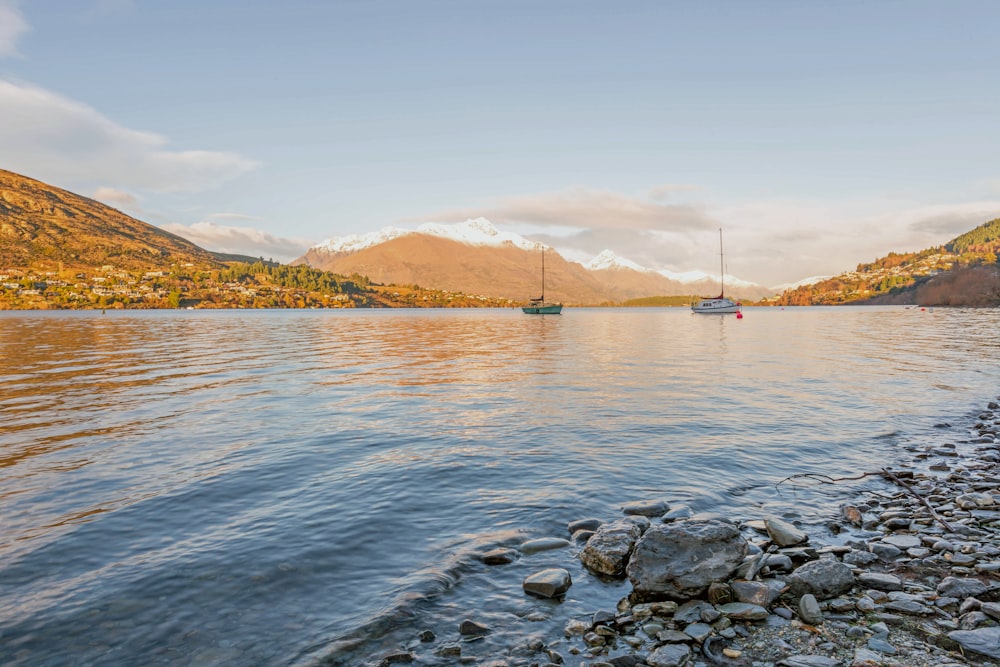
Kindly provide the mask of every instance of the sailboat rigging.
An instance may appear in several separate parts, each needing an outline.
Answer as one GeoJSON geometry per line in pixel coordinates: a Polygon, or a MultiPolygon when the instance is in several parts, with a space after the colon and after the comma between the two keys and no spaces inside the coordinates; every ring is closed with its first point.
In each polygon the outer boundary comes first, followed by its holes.
{"type": "Polygon", "coordinates": [[[528,305],[522,306],[522,311],[527,314],[560,314],[562,309],[562,303],[547,303],[545,300],[545,264],[544,262],[545,250],[543,246],[542,251],[542,260],[541,264],[542,272],[541,297],[531,299],[528,305]]]}
{"type": "Polygon", "coordinates": [[[724,286],[724,277],[725,273],[723,245],[722,238],[722,231],[721,227],[719,231],[720,245],[720,293],[719,297],[702,299],[691,305],[693,313],[710,313],[721,314],[740,313],[742,304],[725,297],[724,286]]]}

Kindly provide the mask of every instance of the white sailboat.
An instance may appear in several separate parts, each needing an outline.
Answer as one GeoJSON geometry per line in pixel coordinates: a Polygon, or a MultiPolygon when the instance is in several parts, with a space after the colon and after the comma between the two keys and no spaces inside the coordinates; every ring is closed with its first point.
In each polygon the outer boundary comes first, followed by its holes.
{"type": "Polygon", "coordinates": [[[719,233],[720,235],[720,296],[712,298],[704,298],[692,304],[692,311],[696,313],[713,314],[725,314],[740,313],[742,304],[725,297],[724,290],[724,257],[722,239],[722,231],[720,227],[719,233]]]}

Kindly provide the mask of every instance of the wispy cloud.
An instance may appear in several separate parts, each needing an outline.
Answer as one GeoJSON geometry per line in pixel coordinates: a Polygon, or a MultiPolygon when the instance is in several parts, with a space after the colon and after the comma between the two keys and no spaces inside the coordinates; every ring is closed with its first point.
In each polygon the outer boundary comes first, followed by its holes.
{"type": "Polygon", "coordinates": [[[710,229],[717,224],[697,205],[671,205],[627,196],[620,193],[582,188],[572,188],[562,191],[507,198],[481,208],[454,210],[439,212],[422,219],[453,222],[484,216],[497,224],[523,224],[544,227],[555,227],[620,230],[687,230],[710,229]]]}
{"type": "Polygon", "coordinates": [[[204,248],[219,252],[260,256],[286,262],[302,256],[308,248],[315,244],[314,241],[300,238],[284,238],[250,227],[219,224],[215,220],[233,221],[240,220],[256,220],[252,217],[239,214],[223,213],[212,215],[209,219],[189,225],[173,223],[159,225],[165,230],[183,237],[204,248]]]}
{"type": "Polygon", "coordinates": [[[120,126],[91,107],[35,86],[0,79],[0,155],[11,156],[5,163],[6,168],[57,183],[114,183],[114,187],[159,192],[195,192],[207,190],[259,166],[258,162],[238,154],[203,150],[169,150],[167,139],[159,135],[120,126]]]}
{"type": "Polygon", "coordinates": [[[0,57],[18,56],[17,42],[21,35],[29,30],[29,25],[21,13],[17,2],[13,0],[0,0],[0,57]]]}

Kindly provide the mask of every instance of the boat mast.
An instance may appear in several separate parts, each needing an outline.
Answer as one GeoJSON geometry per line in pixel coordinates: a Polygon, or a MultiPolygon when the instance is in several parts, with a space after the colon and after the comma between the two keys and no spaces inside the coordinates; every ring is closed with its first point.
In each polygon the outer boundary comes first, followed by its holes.
{"type": "Polygon", "coordinates": [[[544,295],[545,275],[544,254],[545,250],[543,245],[542,252],[542,283],[541,296],[541,300],[544,304],[544,295]]]}
{"type": "Polygon", "coordinates": [[[720,235],[720,296],[724,296],[724,266],[723,249],[722,234],[722,230],[720,227],[719,231],[720,235]]]}

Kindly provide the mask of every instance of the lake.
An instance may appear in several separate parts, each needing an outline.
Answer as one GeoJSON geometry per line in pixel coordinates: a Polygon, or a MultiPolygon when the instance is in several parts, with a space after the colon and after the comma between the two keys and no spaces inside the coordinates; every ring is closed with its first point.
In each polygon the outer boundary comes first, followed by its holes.
{"type": "Polygon", "coordinates": [[[834,515],[849,486],[776,484],[795,474],[850,475],[910,461],[912,449],[963,437],[974,416],[1000,391],[1000,310],[846,307],[838,308],[746,308],[745,317],[692,315],[687,309],[566,309],[561,316],[527,316],[517,310],[201,311],[1,312],[0,322],[0,663],[17,665],[224,664],[372,664],[386,648],[415,647],[421,664],[455,664],[433,654],[443,644],[457,641],[460,620],[472,618],[494,629],[484,640],[462,643],[463,656],[501,658],[529,637],[558,638],[567,619],[613,603],[629,591],[622,583],[589,578],[568,549],[532,554],[511,565],[489,568],[476,557],[487,549],[545,536],[567,537],[566,523],[589,516],[611,521],[625,502],[654,498],[739,520],[778,514],[818,528],[834,515]],[[523,576],[549,565],[570,568],[575,584],[562,603],[527,598],[520,589],[523,576]],[[437,638],[423,646],[415,637],[426,629],[437,638]]]}

